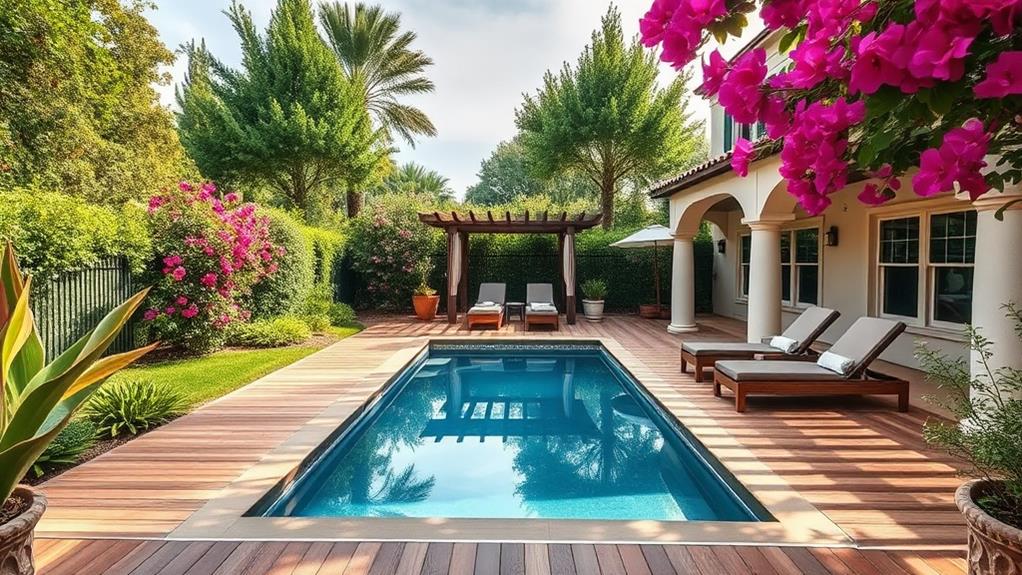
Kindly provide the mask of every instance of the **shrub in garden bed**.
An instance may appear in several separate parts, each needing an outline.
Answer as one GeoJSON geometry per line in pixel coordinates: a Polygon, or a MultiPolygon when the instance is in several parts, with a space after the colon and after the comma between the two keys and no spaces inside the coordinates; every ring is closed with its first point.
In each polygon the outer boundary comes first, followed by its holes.
{"type": "Polygon", "coordinates": [[[36,461],[33,467],[33,472],[36,477],[40,477],[50,470],[62,465],[70,465],[76,463],[81,455],[90,449],[96,444],[98,431],[96,424],[87,419],[76,419],[69,422],[58,434],[36,461]]]}
{"type": "Polygon", "coordinates": [[[348,247],[353,269],[360,275],[362,284],[355,298],[360,307],[388,310],[406,310],[411,308],[411,295],[422,279],[416,272],[423,262],[429,262],[443,243],[443,233],[420,223],[417,213],[427,207],[414,197],[387,195],[376,200],[350,222],[348,247]]]}
{"type": "Polygon", "coordinates": [[[247,306],[255,318],[266,318],[298,312],[312,290],[315,279],[315,261],[312,244],[305,234],[301,222],[293,216],[282,210],[272,209],[262,210],[268,219],[270,241],[281,250],[281,256],[276,259],[278,266],[276,271],[252,287],[251,297],[247,299],[247,306]]]}
{"type": "Polygon", "coordinates": [[[179,392],[169,386],[142,380],[140,381],[123,381],[105,385],[98,389],[83,410],[83,414],[97,425],[99,436],[114,438],[123,433],[134,435],[158,425],[184,413],[188,406],[179,392]]]}
{"type": "Polygon", "coordinates": [[[179,187],[151,199],[149,209],[156,253],[160,259],[160,269],[148,301],[150,306],[144,315],[146,331],[151,338],[182,347],[191,352],[206,353],[219,348],[226,342],[226,328],[233,323],[247,320],[251,313],[245,306],[254,287],[278,270],[280,258],[286,254],[286,249],[275,245],[271,239],[269,219],[252,204],[241,204],[236,194],[226,194],[221,199],[212,183],[199,186],[182,183],[179,187]]]}
{"type": "Polygon", "coordinates": [[[301,318],[285,316],[275,318],[253,321],[249,323],[238,323],[231,326],[229,330],[229,343],[234,346],[245,347],[281,347],[301,343],[309,339],[312,334],[309,324],[301,318]]]}

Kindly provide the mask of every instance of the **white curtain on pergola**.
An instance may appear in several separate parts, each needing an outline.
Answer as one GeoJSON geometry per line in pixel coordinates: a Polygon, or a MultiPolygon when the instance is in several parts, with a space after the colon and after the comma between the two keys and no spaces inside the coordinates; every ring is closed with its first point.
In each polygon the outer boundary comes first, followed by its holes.
{"type": "Polygon", "coordinates": [[[564,236],[563,245],[563,260],[562,264],[563,270],[563,275],[567,296],[575,296],[575,282],[576,280],[574,235],[569,233],[564,236]]]}
{"type": "Polygon", "coordinates": [[[448,291],[449,296],[458,294],[459,285],[462,274],[462,266],[463,262],[462,249],[461,233],[449,234],[450,243],[448,251],[449,264],[448,291]]]}

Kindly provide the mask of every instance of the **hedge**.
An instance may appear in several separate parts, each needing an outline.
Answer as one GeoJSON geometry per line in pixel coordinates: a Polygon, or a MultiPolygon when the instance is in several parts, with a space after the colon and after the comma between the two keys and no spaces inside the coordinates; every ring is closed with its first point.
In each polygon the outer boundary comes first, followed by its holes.
{"type": "Polygon", "coordinates": [[[254,288],[250,305],[254,316],[258,318],[270,318],[276,316],[301,313],[314,286],[333,286],[335,270],[338,266],[338,258],[344,247],[344,236],[335,231],[303,225],[301,219],[283,210],[261,208],[270,217],[270,232],[273,243],[286,249],[277,270],[254,288]]]}
{"type": "Polygon", "coordinates": [[[0,193],[0,239],[10,240],[14,245],[24,272],[34,274],[37,287],[42,288],[47,280],[55,278],[64,272],[89,268],[110,257],[122,256],[126,258],[133,272],[141,272],[152,256],[152,244],[146,222],[145,208],[139,204],[130,203],[118,209],[90,204],[81,199],[52,192],[40,192],[20,189],[0,193]]]}
{"type": "MultiPolygon", "coordinates": [[[[561,280],[556,235],[513,235],[481,234],[470,237],[469,258],[469,300],[476,298],[480,282],[504,282],[508,285],[507,301],[524,301],[526,283],[557,283],[561,280]]],[[[653,276],[653,249],[625,249],[610,247],[611,243],[630,235],[635,230],[617,231],[590,230],[579,234],[576,241],[576,264],[577,286],[592,278],[603,279],[609,286],[605,309],[618,312],[635,312],[640,304],[653,303],[655,299],[653,276]]],[[[696,308],[698,312],[712,312],[712,283],[713,245],[708,235],[704,234],[696,238],[695,247],[696,308]]],[[[372,302],[366,299],[365,278],[355,270],[348,269],[344,275],[348,283],[342,298],[358,308],[372,307],[372,302]]],[[[666,246],[658,251],[663,305],[670,305],[672,250],[666,246]]],[[[430,283],[446,302],[446,252],[434,253],[430,283]]],[[[396,299],[410,309],[411,291],[406,294],[394,294],[396,299]]],[[[577,289],[579,307],[582,293],[577,289]]]]}

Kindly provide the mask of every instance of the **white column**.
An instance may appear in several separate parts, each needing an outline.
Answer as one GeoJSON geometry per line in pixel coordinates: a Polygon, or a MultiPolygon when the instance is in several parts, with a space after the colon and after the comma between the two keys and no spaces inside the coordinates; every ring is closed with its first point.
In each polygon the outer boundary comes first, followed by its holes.
{"type": "MultiPolygon", "coordinates": [[[[1011,302],[1022,307],[1022,260],[1017,251],[1022,244],[1022,204],[1016,204],[1005,211],[1003,221],[996,220],[993,214],[1010,200],[1020,198],[1019,191],[1014,194],[1001,194],[993,191],[973,204],[977,210],[977,229],[972,308],[972,324],[980,330],[981,335],[990,340],[992,355],[989,364],[989,368],[1013,367],[1022,370],[1022,342],[1015,332],[1015,323],[1007,318],[1002,305],[1011,302]]],[[[971,372],[974,377],[987,372],[977,354],[973,351],[971,372]]]]}
{"type": "Polygon", "coordinates": [[[748,301],[747,338],[748,342],[760,342],[763,338],[781,334],[781,277],[780,232],[781,223],[795,218],[791,215],[777,218],[763,218],[756,220],[742,220],[751,230],[751,251],[749,292],[748,301]]]}
{"type": "Polygon", "coordinates": [[[693,244],[693,235],[675,235],[673,249],[671,295],[671,323],[667,328],[670,333],[689,333],[698,331],[695,319],[694,249],[693,244]]]}

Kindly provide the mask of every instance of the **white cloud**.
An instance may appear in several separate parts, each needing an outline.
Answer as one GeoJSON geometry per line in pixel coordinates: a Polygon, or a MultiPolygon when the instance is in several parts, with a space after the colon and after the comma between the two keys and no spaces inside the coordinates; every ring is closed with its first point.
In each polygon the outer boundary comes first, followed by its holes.
{"type": "MultiPolygon", "coordinates": [[[[515,134],[514,111],[524,93],[539,88],[544,73],[578,57],[608,7],[606,3],[587,0],[483,0],[392,0],[384,3],[387,9],[401,12],[404,26],[418,33],[417,46],[437,62],[429,73],[437,87],[435,92],[408,100],[426,111],[438,127],[439,135],[399,154],[400,161],[416,161],[446,174],[459,194],[475,180],[479,164],[499,142],[515,134]]],[[[230,4],[225,0],[166,0],[149,16],[166,44],[173,49],[191,38],[204,37],[216,57],[236,66],[240,57],[235,35],[222,11],[230,4]]],[[[637,34],[638,20],[649,5],[649,0],[628,0],[620,4],[626,35],[637,34]]],[[[260,28],[267,24],[274,4],[273,0],[245,1],[260,28]]],[[[176,83],[184,76],[184,63],[180,61],[171,70],[176,83]]],[[[173,87],[161,91],[165,104],[173,102],[173,87]]],[[[664,65],[664,79],[674,73],[664,65]]]]}

